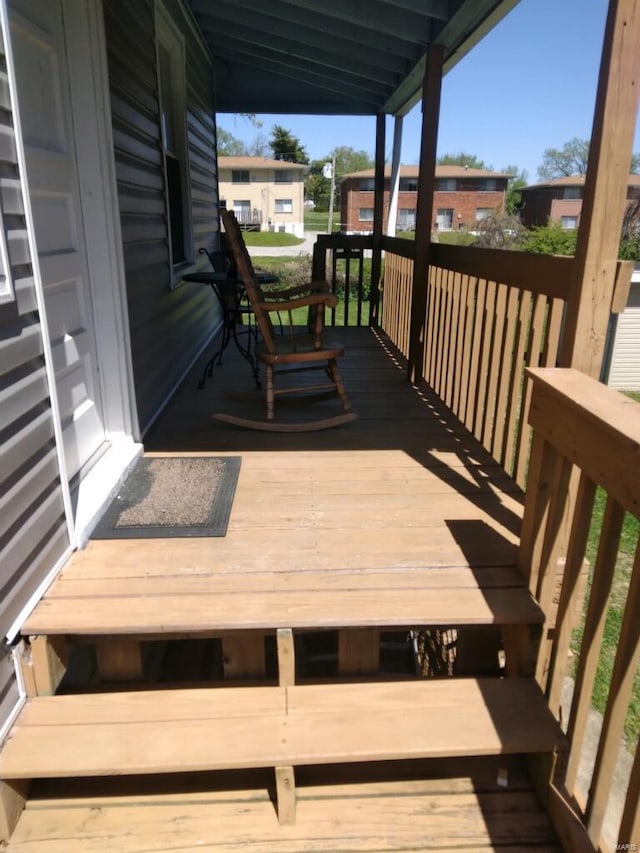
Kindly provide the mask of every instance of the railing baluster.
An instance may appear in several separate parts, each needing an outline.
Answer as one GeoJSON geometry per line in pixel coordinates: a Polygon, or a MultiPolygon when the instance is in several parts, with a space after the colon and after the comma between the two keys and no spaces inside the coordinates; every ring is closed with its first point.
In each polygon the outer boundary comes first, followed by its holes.
{"type": "Polygon", "coordinates": [[[592,841],[597,845],[600,840],[620,745],[624,732],[625,719],[632,693],[634,679],[640,657],[640,620],[638,616],[640,604],[640,541],[636,553],[620,633],[600,739],[593,773],[587,813],[587,828],[592,841]]]}

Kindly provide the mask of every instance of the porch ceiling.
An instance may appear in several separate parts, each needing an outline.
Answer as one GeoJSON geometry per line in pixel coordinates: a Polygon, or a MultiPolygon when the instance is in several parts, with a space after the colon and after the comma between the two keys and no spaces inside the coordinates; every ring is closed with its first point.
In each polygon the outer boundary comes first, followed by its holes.
{"type": "Polygon", "coordinates": [[[444,45],[445,71],[453,67],[519,0],[187,0],[216,61],[217,112],[332,114],[336,115],[403,114],[420,98],[426,51],[431,44],[444,45]]]}

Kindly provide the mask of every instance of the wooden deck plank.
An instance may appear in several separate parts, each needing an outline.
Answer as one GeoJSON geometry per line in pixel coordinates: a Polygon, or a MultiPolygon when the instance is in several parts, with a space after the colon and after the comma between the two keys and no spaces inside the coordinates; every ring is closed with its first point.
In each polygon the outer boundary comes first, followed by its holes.
{"type": "Polygon", "coordinates": [[[105,802],[98,808],[62,800],[49,806],[32,802],[25,811],[7,853],[69,853],[69,839],[77,839],[78,848],[87,853],[138,853],[200,850],[227,853],[250,850],[254,853],[302,853],[306,851],[352,851],[356,853],[401,850],[445,851],[464,847],[478,853],[488,853],[498,846],[502,853],[515,853],[525,846],[529,853],[559,853],[560,849],[531,791],[433,793],[429,783],[389,782],[382,784],[340,786],[329,794],[326,788],[314,787],[298,789],[296,825],[283,827],[277,823],[272,802],[265,790],[232,792],[220,797],[208,793],[177,798],[156,796],[131,805],[105,802]]]}
{"type": "Polygon", "coordinates": [[[250,698],[255,688],[161,691],[101,695],[35,698],[29,701],[0,754],[0,777],[9,779],[194,772],[207,770],[326,764],[404,759],[548,752],[563,745],[564,737],[535,684],[521,679],[451,679],[396,684],[324,685],[317,687],[261,688],[268,711],[261,710],[250,698]]]}
{"type": "Polygon", "coordinates": [[[44,600],[29,619],[25,629],[31,634],[124,634],[135,635],[208,631],[275,629],[280,628],[314,628],[418,626],[423,625],[446,626],[526,623],[533,624],[542,622],[541,611],[528,592],[522,589],[441,589],[436,593],[432,590],[386,590],[383,596],[376,590],[343,590],[311,594],[307,591],[215,594],[210,595],[177,593],[166,597],[126,596],[83,600],[81,608],[78,599],[49,598],[44,600]]]}

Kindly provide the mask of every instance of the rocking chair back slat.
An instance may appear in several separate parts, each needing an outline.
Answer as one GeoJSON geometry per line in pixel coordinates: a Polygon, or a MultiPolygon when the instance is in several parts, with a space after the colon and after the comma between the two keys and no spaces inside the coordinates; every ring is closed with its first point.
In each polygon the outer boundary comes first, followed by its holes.
{"type": "Polygon", "coordinates": [[[226,238],[233,253],[240,277],[243,283],[250,304],[255,316],[257,325],[267,350],[271,353],[275,353],[275,335],[269,313],[262,308],[265,298],[256,276],[250,257],[242,236],[241,230],[233,211],[222,209],[221,216],[225,231],[226,238]]]}

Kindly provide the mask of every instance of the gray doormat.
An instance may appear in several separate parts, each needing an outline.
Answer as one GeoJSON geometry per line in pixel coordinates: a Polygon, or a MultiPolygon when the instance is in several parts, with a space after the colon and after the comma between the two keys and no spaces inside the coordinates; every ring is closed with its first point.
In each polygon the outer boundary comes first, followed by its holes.
{"type": "Polygon", "coordinates": [[[170,457],[166,458],[142,458],[129,475],[93,533],[92,539],[164,538],[171,537],[225,537],[241,463],[241,457],[170,457]]]}

